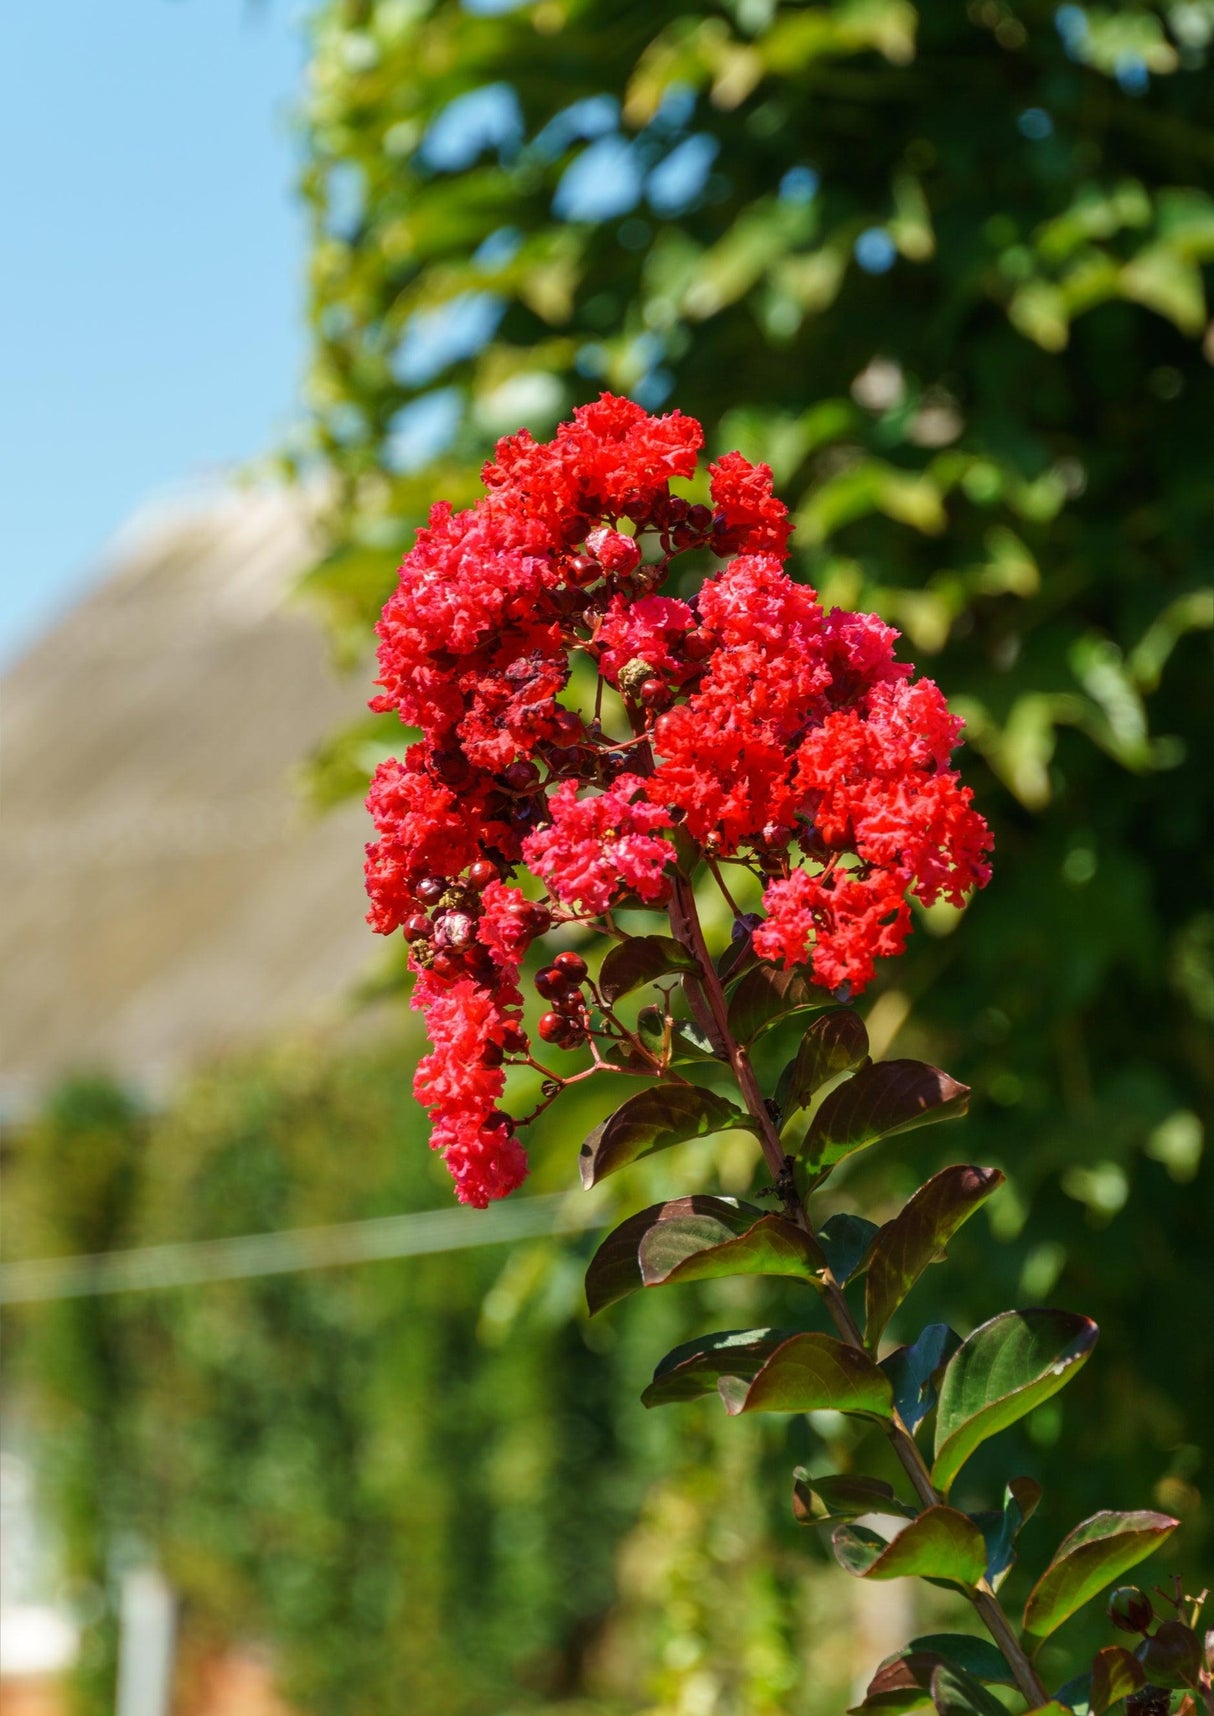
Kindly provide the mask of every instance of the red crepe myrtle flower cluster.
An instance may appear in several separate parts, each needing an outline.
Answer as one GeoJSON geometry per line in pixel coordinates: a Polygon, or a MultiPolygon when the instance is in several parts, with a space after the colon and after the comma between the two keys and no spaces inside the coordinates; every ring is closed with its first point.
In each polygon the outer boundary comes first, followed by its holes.
{"type": "MultiPolygon", "coordinates": [[[[895,632],[871,615],[824,611],[783,569],[790,526],[767,469],[733,452],[709,467],[710,506],[673,494],[671,480],[692,478],[703,431],[679,412],[655,418],[630,401],[604,395],[539,444],[525,431],[500,443],[484,474],[486,497],[464,513],[439,503],[407,556],[379,626],[380,710],[395,709],[423,738],[376,772],[368,802],[380,838],[366,849],[370,924],[383,934],[404,930],[432,1045],[415,1084],[463,1200],[481,1206],[518,1186],[527,1169],[514,1124],[501,1108],[508,1062],[537,1063],[523,1026],[519,970],[529,942],[557,922],[600,920],[621,904],[664,907],[676,858],[744,865],[763,880],[763,918],[752,934],[756,954],[783,965],[803,964],[825,989],[858,992],[872,977],[875,958],[901,952],[910,924],[908,896],[957,902],[988,879],[989,831],[948,762],[960,729],[936,686],[894,659],[895,632]],[[723,563],[694,593],[663,591],[686,550],[708,550],[723,563]],[[598,690],[588,713],[570,693],[577,659],[592,665],[598,690]],[[546,900],[531,900],[507,879],[526,869],[547,888],[546,900]]],[[[610,1011],[582,994],[584,974],[548,967],[543,1041],[565,1048],[614,1036],[610,1011]]]]}

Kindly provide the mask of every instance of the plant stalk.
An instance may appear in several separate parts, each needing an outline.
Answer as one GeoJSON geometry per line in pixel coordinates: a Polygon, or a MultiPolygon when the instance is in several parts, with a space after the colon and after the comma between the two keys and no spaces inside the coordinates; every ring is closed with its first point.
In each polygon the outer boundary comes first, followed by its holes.
{"type": "MultiPolygon", "coordinates": [[[[728,1007],[723,987],[707,948],[690,879],[679,872],[676,878],[671,927],[698,961],[701,989],[748,1111],[757,1123],[762,1152],[775,1182],[785,1184],[785,1152],[745,1048],[736,1041],[728,1025],[728,1007]]],[[[1018,1688],[1033,1710],[1048,1702],[1049,1696],[992,1588],[984,1580],[969,1598],[1012,1670],[1018,1688]]],[[[792,1190],[785,1200],[786,1214],[805,1232],[817,1256],[828,1309],[839,1334],[847,1344],[867,1354],[863,1336],[844,1295],[821,1250],[813,1224],[800,1195],[792,1190]]],[[[929,1469],[915,1439],[895,1412],[885,1432],[923,1507],[941,1505],[942,1497],[932,1484],[929,1469]]]]}

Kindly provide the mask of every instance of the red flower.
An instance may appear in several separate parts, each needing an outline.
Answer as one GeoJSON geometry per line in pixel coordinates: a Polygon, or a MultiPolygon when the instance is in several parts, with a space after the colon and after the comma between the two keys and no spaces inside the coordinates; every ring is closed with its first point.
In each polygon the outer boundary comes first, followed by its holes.
{"type": "Polygon", "coordinates": [[[606,910],[629,889],[648,903],[660,899],[667,888],[662,872],[673,854],[670,844],[653,833],[672,824],[666,810],[635,796],[643,791],[645,782],[638,776],[622,775],[611,789],[595,796],[579,800],[576,782],[563,782],[549,802],[552,823],[524,840],[524,857],[558,899],[596,915],[606,910]]]}
{"type": "MultiPolygon", "coordinates": [[[[896,632],[873,615],[821,611],[815,595],[783,569],[790,527],[767,467],[730,452],[709,468],[714,512],[671,493],[670,481],[694,476],[701,426],[676,412],[655,418],[633,402],[603,394],[541,445],[525,432],[502,441],[484,472],[487,496],[463,513],[438,504],[405,560],[379,626],[380,695],[374,705],[421,729],[422,742],[377,770],[368,799],[379,838],[366,849],[370,923],[384,934],[403,926],[432,1043],[416,1082],[462,1199],[480,1204],[513,1188],[527,1170],[512,1122],[501,1111],[507,1057],[526,1053],[518,978],[524,951],[552,916],[503,878],[524,860],[572,915],[597,916],[627,897],[662,904],[676,847],[662,832],[677,826],[683,864],[703,853],[748,863],[766,878],[765,912],[753,943],[763,959],[809,965],[818,984],[855,993],[872,978],[875,959],[901,952],[910,924],[908,897],[958,902],[989,877],[990,834],[949,762],[961,728],[935,685],[895,659],[896,632]],[[704,543],[733,558],[688,599],[657,594],[675,554],[704,543]],[[570,706],[591,663],[599,678],[592,705],[570,706]]],[[[577,990],[550,985],[556,1028],[544,1040],[584,1041],[593,1024],[577,990]]]]}

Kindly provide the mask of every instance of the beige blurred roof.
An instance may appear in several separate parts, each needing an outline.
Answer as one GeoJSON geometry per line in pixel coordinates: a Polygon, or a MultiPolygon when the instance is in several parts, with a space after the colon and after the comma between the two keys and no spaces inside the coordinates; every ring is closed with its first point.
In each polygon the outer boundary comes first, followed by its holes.
{"type": "Polygon", "coordinates": [[[104,578],[7,673],[2,681],[4,782],[0,837],[0,1105],[18,1113],[67,1070],[108,1068],[154,1095],[190,1064],[287,1028],[322,1024],[380,947],[363,922],[361,863],[367,823],[358,804],[318,819],[302,808],[291,781],[293,767],[317,740],[364,707],[365,684],[338,681],[315,618],[289,594],[313,554],[306,509],[297,493],[262,488],[223,491],[142,513],[115,545],[104,578]]]}

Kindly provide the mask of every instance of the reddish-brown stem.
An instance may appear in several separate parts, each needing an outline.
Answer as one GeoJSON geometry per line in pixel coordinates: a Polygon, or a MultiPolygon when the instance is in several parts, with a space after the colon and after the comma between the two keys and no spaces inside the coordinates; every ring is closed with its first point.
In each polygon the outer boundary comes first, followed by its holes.
{"type": "MultiPolygon", "coordinates": [[[[699,966],[701,988],[748,1111],[756,1122],[759,1140],[773,1180],[782,1181],[786,1154],[765,1102],[745,1046],[738,1043],[729,1028],[727,999],[705,942],[691,880],[680,872],[675,882],[676,911],[672,913],[672,928],[679,933],[699,966]]],[[[970,1599],[1008,1663],[1018,1688],[1034,1709],[1048,1702],[1049,1696],[995,1594],[984,1579],[970,1599]]],[[[794,1191],[785,1202],[785,1214],[804,1231],[814,1250],[828,1310],[841,1338],[849,1345],[866,1353],[863,1335],[818,1243],[816,1232],[801,1197],[794,1191]]],[[[887,1428],[887,1436],[920,1502],[925,1508],[940,1505],[942,1498],[932,1484],[930,1472],[916,1441],[896,1412],[887,1428]]]]}

